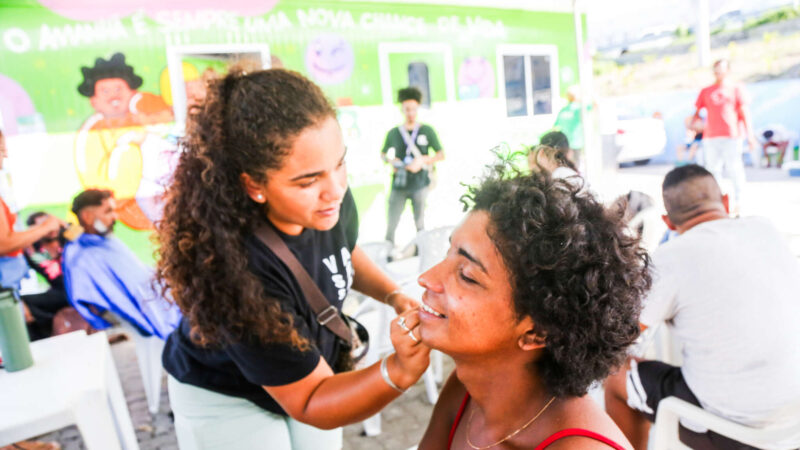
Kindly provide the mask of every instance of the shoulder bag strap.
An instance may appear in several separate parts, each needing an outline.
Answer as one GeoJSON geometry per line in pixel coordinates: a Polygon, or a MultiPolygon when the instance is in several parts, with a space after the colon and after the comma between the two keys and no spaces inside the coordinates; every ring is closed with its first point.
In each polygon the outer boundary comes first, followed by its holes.
{"type": "Polygon", "coordinates": [[[408,131],[402,123],[398,128],[406,146],[406,154],[410,153],[416,158],[421,156],[421,152],[419,150],[416,146],[415,142],[421,126],[417,123],[414,128],[411,135],[409,135],[408,131]]]}
{"type": "Polygon", "coordinates": [[[322,325],[347,342],[351,344],[352,334],[350,329],[341,317],[337,308],[330,303],[302,265],[284,242],[270,225],[262,225],[255,230],[255,234],[291,271],[300,285],[307,302],[315,313],[317,322],[322,325]]]}

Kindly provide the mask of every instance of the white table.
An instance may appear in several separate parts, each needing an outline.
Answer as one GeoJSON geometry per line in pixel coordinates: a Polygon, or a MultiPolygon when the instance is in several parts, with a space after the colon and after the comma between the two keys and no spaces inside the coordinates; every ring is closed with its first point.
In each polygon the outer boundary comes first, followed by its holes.
{"type": "Polygon", "coordinates": [[[101,332],[88,336],[83,332],[74,332],[31,343],[34,365],[27,369],[11,373],[0,369],[0,446],[9,444],[72,425],[77,425],[88,450],[139,450],[133,427],[105,333],[101,332]]]}

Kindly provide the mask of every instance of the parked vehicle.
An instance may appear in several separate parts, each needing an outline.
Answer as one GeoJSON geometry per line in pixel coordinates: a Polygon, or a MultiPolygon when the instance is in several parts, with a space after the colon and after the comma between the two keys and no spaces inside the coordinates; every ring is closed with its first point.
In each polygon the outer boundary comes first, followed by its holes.
{"type": "Polygon", "coordinates": [[[647,164],[650,159],[659,155],[664,151],[667,141],[664,123],[659,112],[649,113],[640,107],[626,107],[606,100],[601,106],[601,115],[604,120],[600,131],[603,136],[604,154],[615,154],[616,163],[633,163],[639,165],[647,164]]]}
{"type": "Polygon", "coordinates": [[[617,161],[621,163],[626,162],[633,162],[637,164],[646,164],[652,158],[662,153],[666,145],[667,139],[663,120],[658,113],[648,116],[627,114],[618,116],[616,142],[618,148],[617,161]]]}

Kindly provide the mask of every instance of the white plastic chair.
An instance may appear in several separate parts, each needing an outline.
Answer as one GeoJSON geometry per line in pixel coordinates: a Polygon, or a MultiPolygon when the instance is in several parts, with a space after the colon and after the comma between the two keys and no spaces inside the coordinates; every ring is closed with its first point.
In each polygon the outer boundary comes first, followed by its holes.
{"type": "MultiPolygon", "coordinates": [[[[416,283],[417,276],[443,259],[449,245],[449,237],[453,227],[445,227],[432,230],[421,231],[412,243],[418,246],[419,259],[414,269],[397,271],[391,269],[403,266],[388,263],[388,258],[393,246],[387,241],[359,244],[359,246],[377,265],[383,269],[412,296],[421,296],[421,289],[416,283]],[[420,295],[415,295],[416,290],[420,295]]],[[[359,364],[366,367],[378,361],[382,355],[393,350],[388,326],[395,315],[394,309],[373,299],[364,297],[354,315],[370,332],[371,339],[369,352],[359,364]]],[[[426,390],[426,396],[430,403],[434,405],[438,397],[438,384],[443,381],[442,353],[434,351],[431,355],[431,364],[423,376],[426,390]]],[[[380,412],[364,421],[364,431],[367,436],[378,436],[381,432],[380,412]]]]}
{"type": "Polygon", "coordinates": [[[682,346],[670,331],[666,324],[662,322],[656,326],[650,327],[643,331],[637,341],[631,349],[631,353],[635,356],[650,360],[658,360],[675,366],[679,366],[683,365],[682,346]]]}
{"type": "Polygon", "coordinates": [[[27,274],[20,282],[19,295],[39,294],[47,291],[49,287],[45,284],[40,282],[38,275],[34,269],[29,269],[27,274]]]}
{"type": "MultiPolygon", "coordinates": [[[[419,262],[419,271],[418,275],[423,273],[440,262],[445,259],[448,250],[450,246],[450,237],[455,227],[453,226],[445,226],[428,230],[424,230],[419,232],[414,240],[418,248],[419,262]]],[[[431,351],[431,363],[424,376],[427,398],[431,404],[435,404],[438,397],[438,391],[437,384],[443,383],[443,365],[442,354],[437,351],[431,351]]],[[[421,289],[415,282],[414,289],[421,289]]]]}
{"type": "MultiPolygon", "coordinates": [[[[365,326],[370,334],[370,348],[363,360],[359,362],[359,367],[367,367],[377,362],[382,355],[392,350],[387,327],[395,313],[392,308],[371,298],[359,294],[360,300],[359,307],[352,316],[365,326]]],[[[392,243],[387,241],[358,244],[359,246],[374,263],[386,271],[389,255],[393,247],[392,243]]],[[[378,436],[381,432],[381,417],[379,413],[363,421],[364,433],[368,436],[378,436]]]]}
{"type": "Polygon", "coordinates": [[[759,448],[775,448],[776,443],[792,439],[796,441],[800,435],[800,423],[793,423],[773,428],[754,428],[739,424],[720,417],[676,397],[669,397],[659,402],[656,416],[653,446],[653,450],[673,450],[690,449],[679,440],[679,419],[683,418],[736,441],[759,448]]]}
{"type": "MultiPolygon", "coordinates": [[[[425,230],[419,233],[416,239],[419,250],[420,264],[420,275],[445,259],[448,250],[450,246],[450,237],[455,228],[454,226],[445,226],[429,230],[425,230]]],[[[436,350],[431,353],[431,364],[426,376],[430,373],[440,385],[443,381],[443,369],[442,354],[436,350]]],[[[428,394],[429,401],[434,405],[435,401],[430,392],[428,394]]],[[[435,397],[438,398],[438,392],[435,397]]]]}
{"type": "Polygon", "coordinates": [[[650,252],[654,251],[658,246],[660,240],[666,229],[666,226],[661,218],[660,210],[654,206],[651,206],[642,210],[631,218],[627,225],[630,230],[635,230],[642,225],[642,232],[640,241],[643,248],[650,252]]]}
{"type": "Polygon", "coordinates": [[[149,411],[154,416],[159,410],[162,383],[163,369],[161,359],[163,350],[166,342],[154,335],[148,337],[141,335],[139,331],[127,321],[117,316],[117,319],[121,325],[132,337],[136,348],[137,360],[141,376],[149,411]]]}

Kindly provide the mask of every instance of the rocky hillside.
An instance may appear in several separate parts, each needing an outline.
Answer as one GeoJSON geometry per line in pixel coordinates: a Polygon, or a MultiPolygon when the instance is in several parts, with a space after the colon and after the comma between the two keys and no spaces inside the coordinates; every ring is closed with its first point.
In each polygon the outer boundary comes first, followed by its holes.
{"type": "MultiPolygon", "coordinates": [[[[676,90],[697,89],[713,80],[710,68],[699,68],[695,44],[685,41],[666,48],[636,53],[627,53],[614,60],[596,60],[594,84],[598,96],[617,96],[642,93],[676,90]]],[[[769,24],[743,31],[713,36],[711,59],[727,58],[731,61],[732,73],[735,78],[747,83],[775,79],[800,77],[800,18],[773,24],[769,24]]]]}

